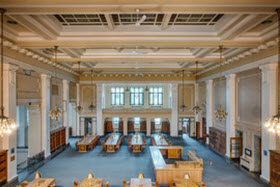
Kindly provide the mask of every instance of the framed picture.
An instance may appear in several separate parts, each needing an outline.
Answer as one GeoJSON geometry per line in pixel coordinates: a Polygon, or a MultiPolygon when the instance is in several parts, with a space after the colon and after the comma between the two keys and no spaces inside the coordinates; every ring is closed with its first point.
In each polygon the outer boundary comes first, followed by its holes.
{"type": "Polygon", "coordinates": [[[250,156],[251,158],[252,154],[252,151],[246,148],[245,149],[245,155],[250,156]]]}

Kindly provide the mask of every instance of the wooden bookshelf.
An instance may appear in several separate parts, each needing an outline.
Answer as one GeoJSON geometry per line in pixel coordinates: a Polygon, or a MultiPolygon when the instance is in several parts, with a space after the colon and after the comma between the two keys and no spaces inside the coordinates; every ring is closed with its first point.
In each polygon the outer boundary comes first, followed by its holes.
{"type": "Polygon", "coordinates": [[[7,174],[8,170],[7,163],[7,150],[0,150],[0,186],[6,184],[7,182],[7,174]]]}
{"type": "Polygon", "coordinates": [[[66,128],[64,127],[57,129],[51,132],[50,137],[51,141],[50,139],[50,146],[51,152],[55,151],[57,149],[66,144],[66,128]]]}
{"type": "Polygon", "coordinates": [[[226,154],[226,133],[214,127],[210,127],[209,130],[210,135],[209,140],[209,145],[213,148],[219,152],[223,154],[226,154]]]}
{"type": "Polygon", "coordinates": [[[270,183],[276,187],[280,187],[280,163],[279,165],[280,161],[280,150],[270,150],[270,183]]]}

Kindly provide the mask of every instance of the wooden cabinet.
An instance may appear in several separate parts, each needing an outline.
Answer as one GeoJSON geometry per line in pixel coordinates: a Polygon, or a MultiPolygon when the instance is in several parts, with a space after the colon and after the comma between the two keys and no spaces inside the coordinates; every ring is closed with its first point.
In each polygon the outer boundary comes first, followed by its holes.
{"type": "Polygon", "coordinates": [[[210,127],[209,130],[210,134],[209,141],[209,145],[213,148],[219,152],[223,154],[226,154],[226,133],[216,128],[212,127],[210,127]]]}
{"type": "Polygon", "coordinates": [[[280,150],[270,150],[270,183],[276,187],[280,187],[280,150]]]}
{"type": "Polygon", "coordinates": [[[142,133],[146,132],[146,121],[141,121],[140,126],[140,132],[144,132],[142,133]]]}
{"type": "Polygon", "coordinates": [[[170,132],[170,127],[169,122],[165,121],[163,121],[162,124],[162,128],[161,132],[164,133],[169,134],[170,132]]]}
{"type": "Polygon", "coordinates": [[[7,165],[7,150],[1,150],[0,153],[0,186],[6,184],[7,182],[7,171],[8,173],[7,165]]]}
{"type": "Polygon", "coordinates": [[[61,128],[60,128],[56,130],[51,132],[50,137],[50,146],[51,152],[52,152],[61,147],[61,146],[66,144],[66,129],[67,128],[63,127],[61,128]]]}

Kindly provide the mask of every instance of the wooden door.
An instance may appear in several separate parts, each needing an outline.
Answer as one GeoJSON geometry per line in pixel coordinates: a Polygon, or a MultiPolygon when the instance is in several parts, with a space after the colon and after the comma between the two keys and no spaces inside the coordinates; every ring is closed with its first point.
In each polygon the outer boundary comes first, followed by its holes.
{"type": "Polygon", "coordinates": [[[202,131],[203,143],[206,143],[207,134],[206,127],[206,118],[202,118],[202,131]]]}
{"type": "Polygon", "coordinates": [[[201,136],[200,135],[200,122],[196,122],[196,137],[198,140],[201,136]]]}
{"type": "Polygon", "coordinates": [[[232,159],[236,159],[240,158],[241,154],[242,154],[242,147],[241,143],[242,141],[242,137],[231,137],[230,140],[230,158],[232,159]]]}
{"type": "Polygon", "coordinates": [[[91,118],[85,118],[85,123],[84,127],[85,131],[84,130],[86,136],[88,133],[92,133],[90,132],[92,128],[89,128],[89,124],[90,126],[92,121],[91,118]]]}

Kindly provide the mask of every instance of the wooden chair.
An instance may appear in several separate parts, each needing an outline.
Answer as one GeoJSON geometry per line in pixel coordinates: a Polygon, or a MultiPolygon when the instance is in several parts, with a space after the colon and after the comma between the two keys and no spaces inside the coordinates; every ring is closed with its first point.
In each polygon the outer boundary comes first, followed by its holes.
{"type": "Polygon", "coordinates": [[[175,187],[173,180],[171,180],[168,182],[168,186],[171,187],[175,187]]]}
{"type": "Polygon", "coordinates": [[[109,186],[109,182],[107,181],[104,186],[107,187],[109,186]]]}
{"type": "Polygon", "coordinates": [[[75,144],[75,149],[76,151],[79,150],[78,146],[78,142],[79,142],[78,140],[75,144]]]}
{"type": "Polygon", "coordinates": [[[22,187],[26,187],[29,183],[28,181],[23,181],[22,183],[22,187]]]}
{"type": "Polygon", "coordinates": [[[106,148],[105,142],[104,140],[101,144],[102,146],[102,150],[105,150],[106,148]]]}
{"type": "Polygon", "coordinates": [[[74,181],[74,187],[78,187],[79,186],[80,182],[76,181],[74,181]]]}
{"type": "Polygon", "coordinates": [[[154,138],[152,136],[151,139],[152,146],[155,146],[156,145],[155,142],[154,138]]]}
{"type": "Polygon", "coordinates": [[[152,186],[154,187],[158,187],[159,186],[157,180],[156,182],[152,182],[152,186]]]}
{"type": "Polygon", "coordinates": [[[123,181],[123,187],[129,187],[130,186],[130,182],[128,182],[124,180],[123,181]]]}

